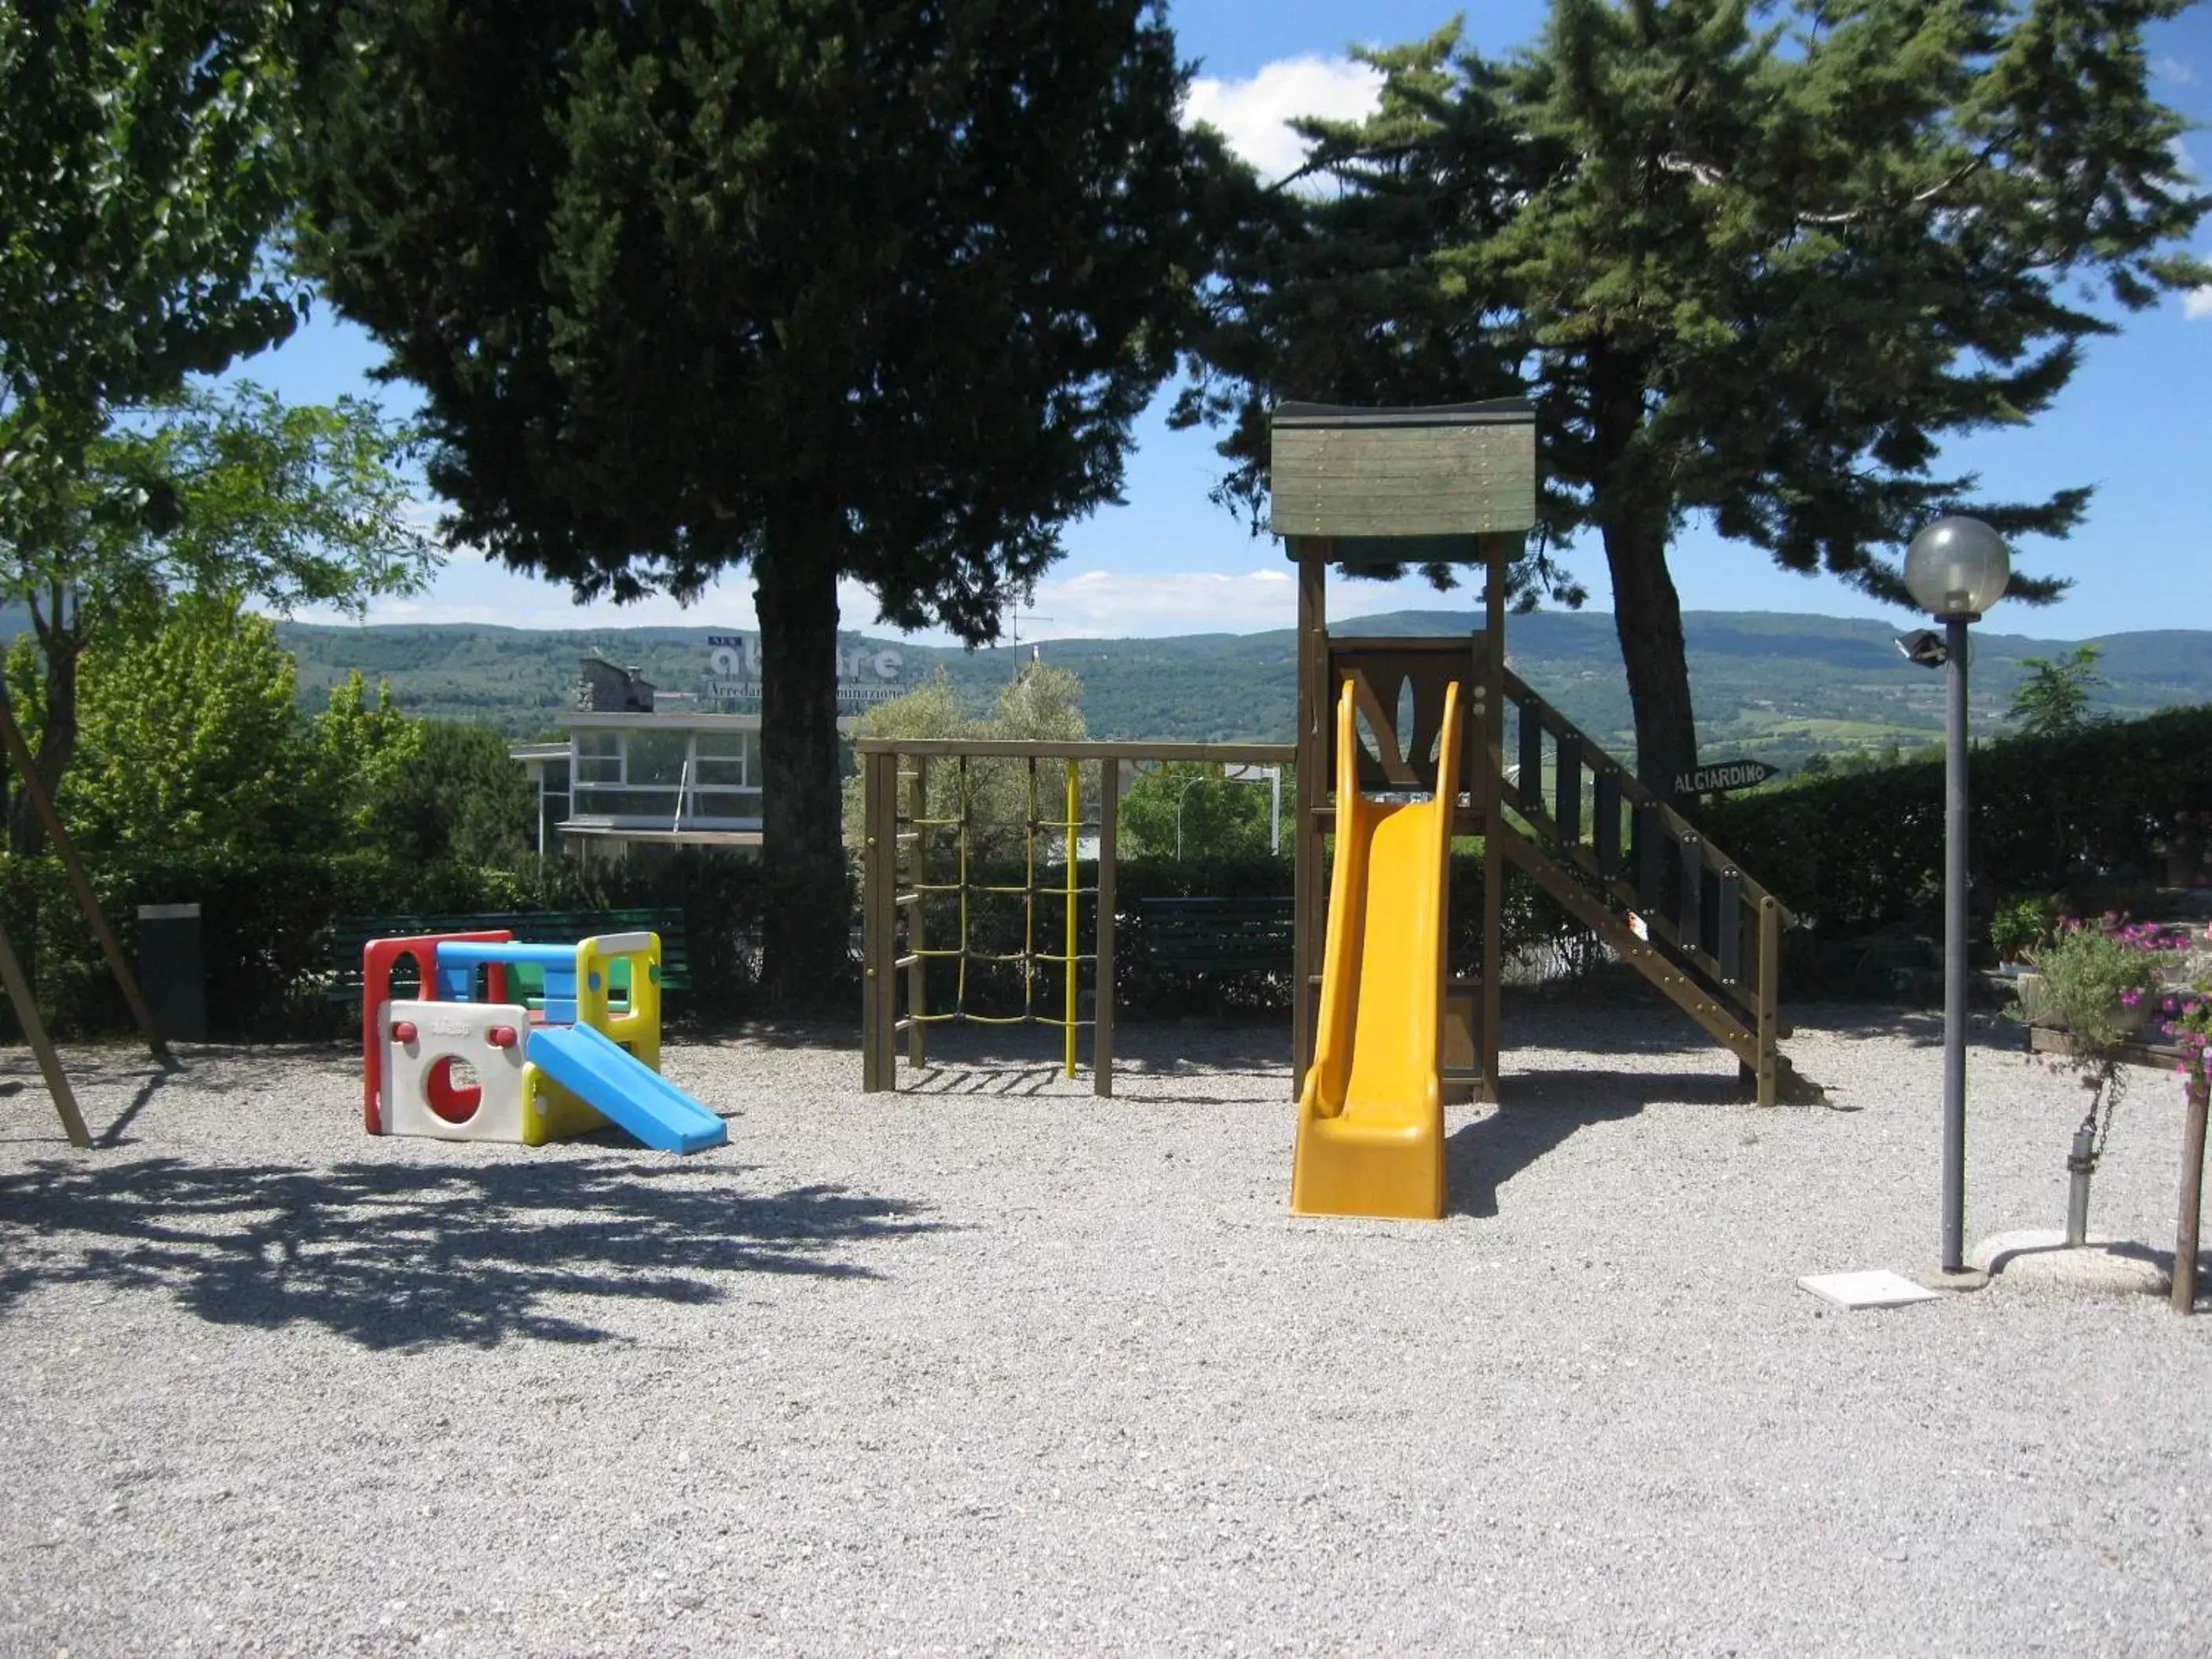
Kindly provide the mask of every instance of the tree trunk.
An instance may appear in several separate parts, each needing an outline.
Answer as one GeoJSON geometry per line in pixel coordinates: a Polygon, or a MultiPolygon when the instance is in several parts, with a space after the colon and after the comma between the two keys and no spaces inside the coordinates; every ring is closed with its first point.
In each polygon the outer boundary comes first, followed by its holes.
{"type": "MultiPolygon", "coordinates": [[[[44,663],[44,717],[33,750],[38,770],[50,799],[58,800],[60,783],[74,755],[78,738],[77,693],[79,648],[72,630],[56,628],[40,629],[44,663]]],[[[17,857],[37,857],[46,849],[46,832],[27,790],[19,785],[12,791],[8,805],[9,845],[17,857]]]]}
{"type": "Polygon", "coordinates": [[[851,1012],[854,980],[848,946],[852,904],[842,836],[838,769],[836,648],[836,554],[835,520],[826,515],[811,521],[785,521],[771,526],[766,550],[756,563],[756,604],[763,639],[763,750],[765,978],[770,1004],[791,1012],[851,1012]]]}
{"type": "Polygon", "coordinates": [[[1674,799],[1675,775],[1696,764],[1696,733],[1679,598],[1666,562],[1668,540],[1663,523],[1641,525],[1616,521],[1605,523],[1602,532],[1613,586],[1616,629],[1625,665],[1637,737],[1637,773],[1642,781],[1663,799],[1674,799]]]}

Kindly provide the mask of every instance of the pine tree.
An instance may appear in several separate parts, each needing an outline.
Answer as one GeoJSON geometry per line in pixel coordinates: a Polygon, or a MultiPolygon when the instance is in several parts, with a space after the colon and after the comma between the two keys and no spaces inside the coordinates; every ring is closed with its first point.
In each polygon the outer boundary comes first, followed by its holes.
{"type": "MultiPolygon", "coordinates": [[[[2149,96],[2142,32],[2187,0],[1557,0],[1540,41],[1500,64],[1459,49],[1455,32],[1368,58],[1387,76],[1382,110],[1369,123],[1316,127],[1316,170],[1334,183],[1247,256],[1221,301],[1207,356],[1230,383],[1204,386],[1185,413],[1243,416],[1225,446],[1248,496],[1265,483],[1256,410],[1277,397],[1438,401],[1526,389],[1539,408],[1544,551],[1575,531],[1595,530],[1607,558],[1644,781],[1661,790],[1694,757],[1695,725],[1668,545],[1692,516],[1796,571],[1826,571],[1877,596],[1904,601],[1898,556],[1917,526],[1941,511],[1971,511],[2007,534],[2063,535],[2082,518],[2090,491],[2070,487],[2026,503],[1975,500],[1976,479],[1937,470],[1944,436],[2031,420],[2065,387],[2087,343],[2175,288],[2212,280],[2212,270],[2172,251],[2212,205],[2180,173],[2181,118],[2149,96]],[[1346,337],[1372,342],[1384,368],[1345,353],[1346,337]],[[2095,283],[2111,303],[2095,310],[2075,295],[2095,283]],[[1413,348],[1442,336],[1455,349],[1427,356],[1413,348]]],[[[2015,574],[2014,597],[2051,599],[2063,584],[2015,574]]]]}

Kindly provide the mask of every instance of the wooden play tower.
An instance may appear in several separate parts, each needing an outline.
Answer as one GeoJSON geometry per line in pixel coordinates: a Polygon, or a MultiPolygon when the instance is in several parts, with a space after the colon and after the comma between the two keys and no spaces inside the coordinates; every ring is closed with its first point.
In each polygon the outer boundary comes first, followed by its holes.
{"type": "Polygon", "coordinates": [[[969,1020],[1058,1027],[1071,1077],[1087,1028],[1097,1093],[1112,1092],[1117,775],[1127,761],[1297,762],[1293,994],[1294,1090],[1312,1064],[1322,975],[1337,777],[1335,708],[1351,686],[1361,732],[1357,776],[1362,795],[1407,797],[1433,787],[1449,684],[1461,685],[1461,748],[1451,835],[1482,839],[1484,876],[1478,948],[1450,953],[1440,993],[1437,1061],[1445,1097],[1497,1098],[1504,869],[1512,864],[1736,1056],[1762,1104],[1790,1087],[1776,994],[1785,908],[1512,672],[1504,647],[1507,574],[1535,520],[1534,410],[1522,400],[1441,407],[1368,410],[1285,404],[1273,417],[1272,520],[1298,572],[1297,720],[1295,745],[1067,743],[864,738],[856,744],[864,776],[864,1087],[895,1089],[899,1036],[921,1066],[929,1024],[969,1020]],[[1443,638],[1333,637],[1325,616],[1327,572],[1437,562],[1481,568],[1483,627],[1443,638]],[[1028,875],[1018,887],[978,887],[967,875],[968,818],[931,814],[929,769],[988,761],[1029,769],[1028,875]],[[931,1006],[924,996],[931,959],[957,964],[1013,960],[1025,987],[1019,1011],[987,1018],[968,1009],[964,993],[931,1006]],[[975,948],[967,931],[970,894],[1018,896],[1028,917],[1021,951],[997,957],[975,948]],[[924,938],[923,908],[931,896],[958,903],[957,936],[924,938]],[[1080,949],[1077,908],[1088,902],[1092,948],[1080,949]],[[1064,787],[1064,814],[1039,808],[1041,766],[1046,800],[1064,787]],[[1078,809],[1082,796],[1098,802],[1095,819],[1078,809]]]}
{"type": "Polygon", "coordinates": [[[1327,906],[1328,848],[1335,817],[1335,704],[1349,682],[1366,732],[1358,768],[1363,793],[1417,792],[1432,771],[1448,683],[1468,688],[1454,836],[1482,838],[1484,873],[1480,957],[1455,963],[1443,989],[1440,1063],[1455,1093],[1497,1098],[1504,866],[1511,862],[1738,1057],[1760,1103],[1772,1104],[1787,1081],[1776,989],[1786,908],[1510,671],[1505,649],[1506,575],[1535,519],[1535,445],[1532,405],[1516,399],[1431,408],[1359,409],[1286,403],[1273,419],[1272,526],[1298,569],[1298,680],[1294,1062],[1302,1079],[1312,1058],[1327,906]],[[1484,627],[1469,635],[1425,639],[1332,637],[1326,619],[1327,571],[1441,562],[1482,568],[1484,627]]]}

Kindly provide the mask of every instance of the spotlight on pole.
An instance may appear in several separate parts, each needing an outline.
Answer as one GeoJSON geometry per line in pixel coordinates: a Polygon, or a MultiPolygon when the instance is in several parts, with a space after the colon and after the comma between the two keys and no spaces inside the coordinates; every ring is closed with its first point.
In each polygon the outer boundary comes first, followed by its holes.
{"type": "Polygon", "coordinates": [[[1933,668],[1942,667],[1948,660],[1948,650],[1944,635],[1933,630],[1921,629],[1896,636],[1895,643],[1901,654],[1916,665],[1933,668]]]}

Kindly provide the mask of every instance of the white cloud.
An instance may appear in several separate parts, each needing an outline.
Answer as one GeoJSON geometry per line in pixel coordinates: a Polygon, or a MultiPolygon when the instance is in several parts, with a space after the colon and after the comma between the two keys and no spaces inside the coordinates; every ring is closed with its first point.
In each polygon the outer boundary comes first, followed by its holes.
{"type": "Polygon", "coordinates": [[[2192,64],[2189,60],[2169,55],[2154,58],[2148,65],[2154,78],[2185,86],[2193,84],[2197,78],[2192,64]]]}
{"type": "Polygon", "coordinates": [[[1376,108],[1383,76],[1373,68],[1346,59],[1308,55],[1268,63],[1247,80],[1196,77],[1190,86],[1184,112],[1186,121],[1207,123],[1222,133],[1234,152],[1269,179],[1279,179],[1295,170],[1304,160],[1305,145],[1287,123],[1292,117],[1312,116],[1334,119],[1359,119],[1376,108]]]}
{"type": "MultiPolygon", "coordinates": [[[[1295,574],[1286,562],[1246,569],[1165,572],[1087,568],[1039,582],[1033,605],[1008,614],[1002,644],[1074,638],[1143,638],[1211,633],[1243,634],[1291,628],[1297,619],[1295,574]]],[[[483,560],[462,557],[447,566],[428,594],[378,602],[367,619],[377,627],[462,624],[556,631],[600,632],[641,628],[750,630],[757,626],[749,577],[741,570],[690,607],[659,596],[627,607],[603,601],[576,606],[562,586],[514,574],[483,560]]],[[[1401,610],[1469,610],[1480,601],[1468,591],[1440,594],[1416,577],[1389,585],[1331,576],[1327,599],[1333,619],[1401,610]]],[[[863,585],[840,581],[841,628],[882,638],[893,632],[878,623],[875,599],[863,585]]],[[[300,621],[344,626],[352,618],[319,608],[300,613],[300,621]]],[[[933,629],[913,636],[918,644],[957,645],[951,636],[933,629]]]]}
{"type": "Polygon", "coordinates": [[[2184,295],[2184,311],[2185,318],[2194,320],[2212,318],[2212,284],[2189,290],[2184,295]]]}
{"type": "Polygon", "coordinates": [[[1024,639],[1154,636],[1207,632],[1251,632],[1292,625],[1296,617],[1296,584],[1288,568],[1237,572],[1140,573],[1091,569],[1037,585],[1035,611],[1023,613],[1019,631],[1024,639]]]}

